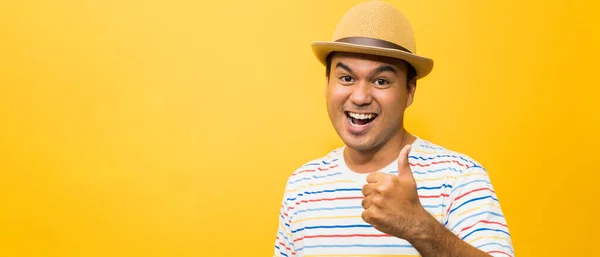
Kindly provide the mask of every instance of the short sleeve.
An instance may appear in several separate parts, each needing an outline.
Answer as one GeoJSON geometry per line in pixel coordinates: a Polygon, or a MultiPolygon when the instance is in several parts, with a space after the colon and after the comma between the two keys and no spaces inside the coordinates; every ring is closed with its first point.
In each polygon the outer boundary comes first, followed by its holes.
{"type": "Polygon", "coordinates": [[[291,226],[291,222],[289,217],[290,213],[289,212],[290,210],[287,201],[287,194],[284,194],[280,210],[279,216],[278,229],[275,242],[274,256],[279,256],[290,257],[295,256],[293,241],[291,226]]]}
{"type": "Polygon", "coordinates": [[[471,245],[493,256],[514,256],[514,252],[508,227],[497,197],[486,170],[480,166],[475,166],[467,169],[461,173],[449,196],[450,202],[447,209],[444,224],[447,228],[461,239],[471,245]]]}

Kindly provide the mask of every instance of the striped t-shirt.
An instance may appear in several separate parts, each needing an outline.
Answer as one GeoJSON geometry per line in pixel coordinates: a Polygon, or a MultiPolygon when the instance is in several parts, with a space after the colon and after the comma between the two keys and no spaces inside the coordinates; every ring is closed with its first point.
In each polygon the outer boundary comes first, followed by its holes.
{"type": "MultiPolygon", "coordinates": [[[[275,244],[274,256],[419,256],[419,252],[405,240],[387,235],[375,229],[360,218],[363,211],[361,204],[363,197],[361,189],[366,182],[366,175],[353,172],[346,166],[343,156],[343,147],[331,151],[325,156],[307,163],[295,171],[288,179],[281,207],[278,231],[275,244]]],[[[409,162],[417,185],[417,189],[421,204],[437,220],[461,239],[493,256],[515,256],[504,216],[486,170],[474,160],[465,155],[448,150],[422,139],[417,138],[409,155],[409,162]]],[[[378,172],[397,174],[397,160],[378,172]]]]}

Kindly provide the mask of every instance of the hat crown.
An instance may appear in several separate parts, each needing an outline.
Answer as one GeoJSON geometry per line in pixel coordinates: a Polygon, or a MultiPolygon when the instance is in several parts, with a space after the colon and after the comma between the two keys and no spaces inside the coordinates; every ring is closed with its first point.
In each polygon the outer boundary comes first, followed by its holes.
{"type": "Polygon", "coordinates": [[[375,0],[366,2],[361,3],[353,7],[342,17],[335,30],[333,36],[333,41],[350,37],[364,37],[382,40],[390,42],[400,46],[408,50],[415,55],[416,47],[414,33],[410,23],[403,13],[390,4],[375,0]]]}

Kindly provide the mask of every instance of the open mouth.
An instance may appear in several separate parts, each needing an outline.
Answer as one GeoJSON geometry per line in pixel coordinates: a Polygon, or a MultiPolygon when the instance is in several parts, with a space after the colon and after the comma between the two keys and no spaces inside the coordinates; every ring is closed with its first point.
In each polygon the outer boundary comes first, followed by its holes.
{"type": "Polygon", "coordinates": [[[374,120],[377,116],[377,114],[371,113],[357,113],[346,111],[345,113],[351,125],[356,126],[364,126],[368,124],[374,120]]]}

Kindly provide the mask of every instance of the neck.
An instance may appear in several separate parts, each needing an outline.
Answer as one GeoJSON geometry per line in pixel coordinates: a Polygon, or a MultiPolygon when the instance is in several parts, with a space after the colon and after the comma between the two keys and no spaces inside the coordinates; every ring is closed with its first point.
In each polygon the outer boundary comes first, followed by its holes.
{"type": "Polygon", "coordinates": [[[402,130],[385,143],[377,148],[366,151],[361,151],[349,148],[345,148],[344,155],[348,168],[358,173],[368,173],[380,170],[388,165],[398,158],[399,153],[405,145],[412,144],[417,138],[403,129],[402,130]]]}

